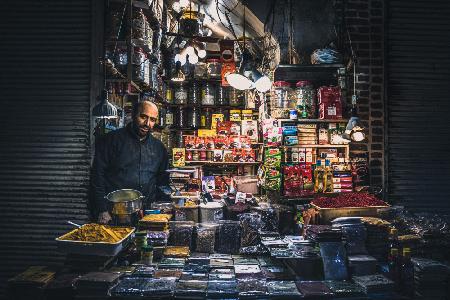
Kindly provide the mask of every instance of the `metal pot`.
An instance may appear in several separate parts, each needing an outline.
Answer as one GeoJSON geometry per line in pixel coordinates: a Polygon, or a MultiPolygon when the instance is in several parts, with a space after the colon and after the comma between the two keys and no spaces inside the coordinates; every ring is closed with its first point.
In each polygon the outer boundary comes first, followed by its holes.
{"type": "Polygon", "coordinates": [[[109,202],[112,207],[111,211],[115,215],[123,215],[132,214],[141,209],[142,209],[142,199],[145,198],[142,193],[136,190],[132,189],[122,189],[111,192],[107,195],[105,197],[109,202]]]}

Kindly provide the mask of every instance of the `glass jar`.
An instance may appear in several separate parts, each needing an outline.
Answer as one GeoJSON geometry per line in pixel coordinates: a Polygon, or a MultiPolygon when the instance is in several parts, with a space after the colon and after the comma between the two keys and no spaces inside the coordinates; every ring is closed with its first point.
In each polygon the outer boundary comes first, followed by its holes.
{"type": "Polygon", "coordinates": [[[128,63],[127,50],[124,48],[119,48],[114,58],[114,62],[116,67],[118,70],[122,75],[126,75],[127,73],[127,67],[128,63]]]}
{"type": "Polygon", "coordinates": [[[228,106],[229,104],[229,91],[231,87],[226,87],[219,85],[217,89],[217,92],[216,105],[223,106],[228,106]]]}
{"type": "Polygon", "coordinates": [[[159,124],[161,127],[165,127],[166,125],[166,108],[162,107],[159,110],[159,124]]]}
{"type": "Polygon", "coordinates": [[[178,128],[187,128],[187,122],[186,124],[187,118],[187,114],[186,108],[182,107],[179,107],[177,111],[177,120],[176,124],[178,128]]]}
{"type": "Polygon", "coordinates": [[[174,87],[174,100],[175,104],[187,104],[188,96],[188,90],[186,85],[182,83],[181,83],[174,87]]]}
{"type": "Polygon", "coordinates": [[[132,38],[140,41],[144,41],[145,40],[146,26],[146,18],[142,10],[143,9],[138,10],[140,11],[134,12],[132,23],[132,38]]]}
{"type": "Polygon", "coordinates": [[[209,105],[211,106],[215,104],[216,92],[216,87],[213,83],[209,82],[206,82],[202,87],[202,93],[201,91],[202,97],[202,105],[209,105]]]}
{"type": "Polygon", "coordinates": [[[204,108],[206,109],[203,109],[201,115],[200,124],[201,128],[208,129],[212,128],[211,127],[212,117],[212,109],[208,108],[204,108]]]}
{"type": "Polygon", "coordinates": [[[195,105],[200,104],[200,88],[199,83],[194,81],[189,88],[188,103],[193,104],[195,105]]]}
{"type": "Polygon", "coordinates": [[[144,79],[144,64],[145,58],[144,53],[142,48],[136,47],[134,48],[132,72],[133,70],[132,76],[133,80],[139,81],[143,81],[144,79]]]}
{"type": "Polygon", "coordinates": [[[275,92],[274,103],[274,107],[279,108],[289,108],[289,104],[290,94],[292,90],[289,83],[285,81],[276,81],[275,83],[274,81],[275,92]]]}
{"type": "Polygon", "coordinates": [[[174,103],[174,99],[173,90],[170,86],[167,85],[166,87],[165,94],[165,101],[170,104],[174,103]]]}
{"type": "Polygon", "coordinates": [[[202,62],[197,62],[199,63],[195,64],[194,71],[194,78],[201,79],[202,79],[206,78],[207,74],[207,64],[202,62]]]}
{"type": "Polygon", "coordinates": [[[173,127],[174,123],[174,114],[171,108],[169,106],[166,110],[165,115],[166,113],[165,120],[166,126],[171,127],[173,127]]]}
{"type": "Polygon", "coordinates": [[[187,125],[189,128],[195,129],[199,128],[200,124],[199,123],[200,116],[199,115],[199,111],[197,107],[193,107],[193,108],[189,110],[188,116],[187,125]]]}
{"type": "Polygon", "coordinates": [[[219,59],[208,59],[207,62],[207,74],[208,78],[220,78],[221,76],[221,64],[219,59]]]}
{"type": "Polygon", "coordinates": [[[229,105],[237,107],[238,106],[242,106],[244,102],[243,100],[244,100],[245,95],[243,91],[240,91],[234,88],[230,87],[229,90],[229,105]]]}
{"type": "Polygon", "coordinates": [[[296,107],[299,112],[299,117],[304,118],[312,119],[317,117],[316,110],[317,112],[316,103],[316,94],[313,86],[311,82],[306,80],[296,82],[296,92],[295,90],[296,98],[296,107]]]}

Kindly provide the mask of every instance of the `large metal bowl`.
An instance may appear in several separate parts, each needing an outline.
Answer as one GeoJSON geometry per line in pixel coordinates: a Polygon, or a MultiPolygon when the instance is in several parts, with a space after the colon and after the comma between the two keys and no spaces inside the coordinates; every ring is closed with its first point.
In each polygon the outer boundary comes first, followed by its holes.
{"type": "Polygon", "coordinates": [[[133,189],[122,189],[111,192],[107,195],[105,197],[109,202],[111,208],[111,212],[115,215],[125,215],[132,214],[138,210],[142,209],[142,200],[144,197],[141,192],[133,189]]]}

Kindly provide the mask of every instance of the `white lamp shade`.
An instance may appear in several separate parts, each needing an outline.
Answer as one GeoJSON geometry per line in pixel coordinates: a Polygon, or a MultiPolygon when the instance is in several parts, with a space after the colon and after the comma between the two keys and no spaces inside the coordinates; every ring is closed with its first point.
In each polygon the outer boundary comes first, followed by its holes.
{"type": "Polygon", "coordinates": [[[197,55],[193,54],[194,55],[189,55],[188,58],[188,60],[190,64],[194,64],[198,63],[199,59],[197,55]]]}
{"type": "Polygon", "coordinates": [[[205,58],[207,53],[206,54],[206,50],[202,49],[201,49],[199,50],[198,51],[198,57],[201,58],[205,58]]]}
{"type": "Polygon", "coordinates": [[[188,6],[189,6],[189,0],[180,0],[179,2],[181,7],[184,8],[188,6]]]}
{"type": "Polygon", "coordinates": [[[233,74],[227,74],[226,77],[227,82],[234,88],[240,90],[247,90],[253,88],[253,82],[246,77],[240,74],[236,73],[231,73],[233,74]]]}
{"type": "Polygon", "coordinates": [[[364,132],[360,131],[354,131],[351,135],[351,139],[354,141],[359,142],[364,140],[365,139],[365,135],[364,132]]]}
{"type": "Polygon", "coordinates": [[[186,52],[189,56],[194,55],[195,55],[195,50],[193,46],[190,46],[186,47],[186,52]]]}
{"type": "Polygon", "coordinates": [[[272,86],[272,83],[270,79],[266,76],[262,76],[262,77],[258,79],[255,83],[255,88],[260,92],[266,92],[270,90],[272,86]]]}

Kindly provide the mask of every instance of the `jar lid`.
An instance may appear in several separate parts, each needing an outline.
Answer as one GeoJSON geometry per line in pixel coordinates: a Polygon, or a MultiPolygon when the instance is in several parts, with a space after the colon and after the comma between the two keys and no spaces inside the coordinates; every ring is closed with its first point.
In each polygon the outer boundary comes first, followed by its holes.
{"type": "Polygon", "coordinates": [[[299,80],[296,84],[296,87],[301,87],[305,86],[312,85],[311,81],[307,80],[302,80],[300,82],[299,80]]]}
{"type": "Polygon", "coordinates": [[[142,251],[147,252],[153,251],[153,246],[149,245],[144,246],[142,247],[142,251]]]}
{"type": "Polygon", "coordinates": [[[218,63],[221,61],[219,59],[215,58],[214,58],[207,59],[207,62],[214,63],[218,63]]]}
{"type": "Polygon", "coordinates": [[[290,87],[290,84],[288,82],[284,81],[276,81],[275,83],[274,81],[274,86],[277,87],[290,87]]]}

